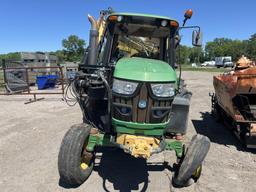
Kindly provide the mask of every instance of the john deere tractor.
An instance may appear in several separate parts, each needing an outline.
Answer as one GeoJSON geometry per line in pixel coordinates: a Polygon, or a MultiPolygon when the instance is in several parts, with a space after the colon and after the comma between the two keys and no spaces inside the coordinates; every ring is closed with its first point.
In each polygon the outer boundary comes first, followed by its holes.
{"type": "Polygon", "coordinates": [[[118,147],[135,158],[149,158],[153,155],[168,150],[175,151],[177,158],[176,171],[173,177],[173,184],[179,187],[186,186],[199,179],[202,168],[202,163],[210,147],[210,142],[208,138],[200,135],[195,135],[189,145],[185,146],[182,139],[186,132],[187,128],[188,117],[191,93],[185,90],[183,81],[177,77],[175,70],[175,53],[180,40],[179,31],[185,28],[197,28],[193,33],[193,45],[200,46],[202,35],[198,26],[185,27],[186,21],[192,17],[192,10],[186,11],[182,27],[176,20],[167,17],[145,14],[119,13],[110,10],[102,12],[98,21],[88,14],[91,25],[89,46],[79,67],[79,72],[70,84],[72,92],[80,106],[83,116],[83,123],[73,125],[64,137],[61,145],[58,160],[60,179],[64,182],[71,185],[80,185],[87,179],[93,170],[96,147],[118,147]]]}

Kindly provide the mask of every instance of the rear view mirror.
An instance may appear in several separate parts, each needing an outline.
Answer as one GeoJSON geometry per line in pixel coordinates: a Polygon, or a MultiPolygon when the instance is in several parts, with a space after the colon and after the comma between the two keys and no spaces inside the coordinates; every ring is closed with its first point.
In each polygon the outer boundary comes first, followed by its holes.
{"type": "Polygon", "coordinates": [[[198,31],[194,30],[196,31],[193,31],[192,40],[192,45],[194,46],[201,47],[202,45],[202,36],[203,36],[202,32],[198,31]]]}

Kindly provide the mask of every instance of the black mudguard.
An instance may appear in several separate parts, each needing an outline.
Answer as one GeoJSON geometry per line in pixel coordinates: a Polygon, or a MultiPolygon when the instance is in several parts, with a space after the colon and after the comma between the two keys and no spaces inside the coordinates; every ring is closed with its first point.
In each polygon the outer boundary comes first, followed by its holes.
{"type": "Polygon", "coordinates": [[[190,92],[185,92],[184,94],[180,94],[175,97],[173,101],[172,106],[170,120],[168,126],[166,130],[167,133],[182,134],[186,134],[187,129],[188,125],[188,120],[190,104],[190,100],[192,95],[190,92]]]}

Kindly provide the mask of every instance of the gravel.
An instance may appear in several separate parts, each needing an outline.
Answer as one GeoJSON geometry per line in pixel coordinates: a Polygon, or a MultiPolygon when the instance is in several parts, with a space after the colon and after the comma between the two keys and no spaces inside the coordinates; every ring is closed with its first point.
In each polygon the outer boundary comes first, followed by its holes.
{"type": "Polygon", "coordinates": [[[202,175],[199,181],[190,187],[179,189],[171,187],[170,181],[172,176],[172,164],[175,160],[174,152],[167,152],[153,156],[147,164],[143,159],[136,159],[118,149],[102,149],[97,153],[96,164],[93,172],[89,179],[82,185],[77,188],[71,188],[60,182],[57,167],[57,160],[58,152],[62,138],[71,125],[77,123],[81,122],[82,117],[78,106],[73,107],[69,107],[62,101],[60,96],[45,96],[44,100],[24,106],[24,102],[29,98],[22,96],[0,96],[0,127],[0,191],[18,191],[22,192],[39,191],[45,192],[50,191],[86,191],[91,192],[118,191],[122,192],[137,191],[147,191],[168,192],[166,191],[183,192],[256,192],[256,151],[250,151],[243,149],[238,141],[230,131],[222,125],[215,122],[210,115],[211,105],[211,100],[208,94],[213,91],[212,82],[213,73],[203,72],[184,72],[183,77],[186,81],[187,87],[193,94],[191,107],[188,133],[186,136],[186,141],[190,140],[192,136],[198,132],[209,137],[211,141],[211,147],[207,157],[204,162],[202,175]],[[163,161],[168,161],[170,166],[163,164],[163,161]]]}

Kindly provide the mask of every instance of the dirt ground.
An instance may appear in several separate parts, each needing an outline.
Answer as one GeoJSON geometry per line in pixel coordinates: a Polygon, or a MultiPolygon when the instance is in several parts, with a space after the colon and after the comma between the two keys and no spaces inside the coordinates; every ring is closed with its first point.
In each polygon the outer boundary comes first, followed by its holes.
{"type": "Polygon", "coordinates": [[[96,165],[91,176],[84,184],[77,188],[70,188],[63,183],[59,182],[59,177],[57,167],[57,157],[61,141],[65,133],[69,128],[73,124],[81,122],[81,115],[78,105],[72,108],[67,106],[62,100],[60,96],[45,96],[46,99],[32,104],[24,105],[28,97],[16,96],[0,96],[0,191],[21,192],[39,191],[46,192],[58,191],[101,192],[115,191],[126,192],[132,191],[183,192],[256,192],[256,151],[245,151],[229,130],[214,121],[210,115],[211,104],[208,92],[213,91],[212,82],[213,73],[201,72],[184,72],[183,77],[186,81],[188,89],[193,93],[188,133],[185,139],[189,140],[196,132],[208,136],[211,141],[211,147],[208,155],[204,163],[202,176],[198,182],[190,187],[179,189],[171,187],[170,183],[172,166],[175,159],[172,152],[159,154],[152,157],[148,163],[141,159],[135,159],[124,153],[120,150],[106,149],[102,150],[97,153],[96,165]],[[170,167],[162,164],[163,160],[171,162],[170,167]]]}

